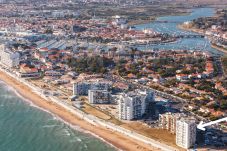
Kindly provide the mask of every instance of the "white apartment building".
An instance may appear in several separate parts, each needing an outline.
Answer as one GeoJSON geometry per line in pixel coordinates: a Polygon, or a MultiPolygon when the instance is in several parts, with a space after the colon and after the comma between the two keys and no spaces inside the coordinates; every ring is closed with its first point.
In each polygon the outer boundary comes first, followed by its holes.
{"type": "Polygon", "coordinates": [[[14,52],[8,49],[6,49],[4,44],[1,44],[0,47],[0,62],[5,65],[12,68],[13,67],[17,67],[19,65],[20,59],[20,54],[18,52],[14,52]]]}
{"type": "Polygon", "coordinates": [[[182,118],[178,120],[177,119],[176,126],[176,144],[181,147],[187,149],[188,149],[194,145],[195,145],[196,137],[196,125],[195,120],[191,118],[187,118],[185,117],[186,118],[182,118]]]}
{"type": "Polygon", "coordinates": [[[123,120],[127,120],[138,119],[142,117],[145,113],[147,109],[149,103],[153,101],[154,101],[154,93],[150,91],[145,91],[135,90],[137,91],[133,91],[126,94],[122,94],[120,97],[119,102],[119,118],[123,120]]]}
{"type": "Polygon", "coordinates": [[[163,129],[165,129],[169,131],[173,134],[177,133],[176,132],[176,121],[182,117],[185,116],[184,114],[180,113],[172,113],[168,112],[164,114],[159,114],[159,127],[163,129]]]}
{"type": "Polygon", "coordinates": [[[106,82],[77,82],[79,83],[74,83],[73,86],[73,95],[79,95],[77,96],[84,95],[88,95],[88,90],[108,90],[110,88],[110,84],[106,82]]]}
{"type": "Polygon", "coordinates": [[[110,103],[111,99],[111,95],[110,92],[109,92],[106,90],[90,90],[88,91],[88,95],[89,103],[92,104],[106,104],[110,103]]]}

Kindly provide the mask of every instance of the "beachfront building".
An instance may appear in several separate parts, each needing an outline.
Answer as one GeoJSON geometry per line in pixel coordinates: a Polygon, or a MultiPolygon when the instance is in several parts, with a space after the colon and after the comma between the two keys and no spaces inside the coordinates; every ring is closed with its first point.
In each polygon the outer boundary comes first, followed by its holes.
{"type": "Polygon", "coordinates": [[[142,117],[146,112],[149,104],[150,103],[154,101],[154,93],[151,91],[146,91],[137,90],[126,93],[125,93],[120,96],[119,103],[119,118],[123,120],[127,120],[138,119],[142,117]]]}
{"type": "Polygon", "coordinates": [[[0,46],[0,62],[5,65],[11,68],[13,67],[17,67],[19,65],[20,59],[20,54],[18,52],[14,52],[9,49],[5,48],[5,46],[6,45],[2,44],[0,46]]]}
{"type": "Polygon", "coordinates": [[[176,125],[176,130],[177,128],[176,135],[176,144],[181,147],[187,149],[188,149],[194,145],[195,145],[196,137],[196,126],[195,119],[191,118],[187,117],[189,118],[183,117],[185,118],[179,118],[181,119],[177,120],[176,125]]]}
{"type": "Polygon", "coordinates": [[[111,95],[110,92],[109,92],[106,90],[90,90],[88,91],[88,95],[89,103],[92,104],[106,104],[110,103],[111,99],[111,95]]]}
{"type": "Polygon", "coordinates": [[[181,113],[174,113],[168,112],[164,114],[159,114],[159,127],[163,129],[165,129],[169,131],[173,134],[177,133],[176,132],[176,121],[185,115],[181,113]]]}
{"type": "Polygon", "coordinates": [[[73,95],[77,95],[79,96],[84,95],[88,95],[88,90],[108,90],[110,87],[110,83],[106,82],[77,82],[79,83],[74,83],[73,86],[73,95]]]}
{"type": "Polygon", "coordinates": [[[42,75],[41,74],[38,70],[38,69],[34,67],[30,67],[25,64],[21,64],[23,65],[20,65],[20,69],[19,72],[16,72],[17,76],[18,76],[22,78],[38,78],[42,75]]]}

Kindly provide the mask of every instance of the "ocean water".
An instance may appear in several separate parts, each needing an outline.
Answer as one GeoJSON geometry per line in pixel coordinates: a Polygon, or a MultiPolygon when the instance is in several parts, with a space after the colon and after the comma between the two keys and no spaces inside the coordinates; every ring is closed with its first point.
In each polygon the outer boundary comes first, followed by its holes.
{"type": "Polygon", "coordinates": [[[15,90],[1,82],[0,83],[0,151],[112,151],[117,150],[106,143],[77,127],[72,128],[59,119],[53,115],[36,107],[30,103],[19,96],[15,91],[15,90]]]}
{"type": "MultiPolygon", "coordinates": [[[[193,9],[191,13],[186,15],[180,16],[166,16],[157,18],[158,21],[168,21],[167,23],[157,22],[152,22],[150,23],[137,25],[135,26],[137,30],[149,29],[153,29],[155,31],[162,33],[166,33],[174,35],[194,35],[198,33],[196,33],[187,31],[179,29],[178,25],[183,23],[187,21],[190,21],[197,18],[202,17],[207,17],[212,16],[216,13],[215,12],[214,8],[196,8],[198,9],[193,9]]],[[[177,41],[172,43],[161,44],[157,44],[145,46],[139,46],[138,48],[142,50],[152,49],[169,50],[174,49],[172,50],[177,50],[181,49],[186,50],[193,50],[208,51],[213,54],[218,55],[222,55],[223,53],[216,50],[216,49],[212,48],[210,43],[208,39],[206,38],[182,38],[177,41]]]]}

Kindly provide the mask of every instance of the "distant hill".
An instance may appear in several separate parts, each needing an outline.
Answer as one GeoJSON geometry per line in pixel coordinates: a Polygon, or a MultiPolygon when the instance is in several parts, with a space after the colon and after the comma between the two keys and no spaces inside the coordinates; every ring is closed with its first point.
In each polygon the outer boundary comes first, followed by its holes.
{"type": "Polygon", "coordinates": [[[94,3],[100,3],[110,5],[108,4],[126,5],[134,5],[159,4],[164,4],[169,3],[173,4],[174,3],[178,3],[194,5],[220,5],[224,4],[227,5],[227,0],[0,0],[0,2],[4,2],[23,3],[30,2],[34,3],[41,2],[47,3],[53,1],[58,1],[62,3],[63,2],[70,2],[68,1],[75,2],[81,2],[85,4],[94,3]]]}
{"type": "Polygon", "coordinates": [[[210,5],[219,4],[217,5],[222,4],[226,4],[227,6],[227,0],[168,0],[170,1],[181,2],[193,4],[198,4],[203,5],[212,4],[210,5]]]}
{"type": "Polygon", "coordinates": [[[170,4],[176,3],[180,4],[178,3],[193,5],[224,5],[222,4],[227,5],[227,0],[70,0],[73,1],[79,1],[85,3],[97,3],[114,4],[123,5],[127,4],[136,5],[153,4],[172,3],[170,4]]]}

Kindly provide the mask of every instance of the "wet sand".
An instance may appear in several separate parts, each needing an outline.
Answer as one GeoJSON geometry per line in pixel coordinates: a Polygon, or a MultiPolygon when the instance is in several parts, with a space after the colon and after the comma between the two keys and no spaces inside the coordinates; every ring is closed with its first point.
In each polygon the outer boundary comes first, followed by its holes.
{"type": "Polygon", "coordinates": [[[100,127],[94,126],[87,122],[77,117],[62,107],[57,104],[52,103],[54,102],[49,102],[45,100],[33,92],[32,92],[30,88],[19,82],[11,77],[0,71],[0,79],[17,90],[22,96],[29,100],[37,106],[49,111],[55,115],[59,117],[65,121],[73,125],[78,126],[83,129],[88,131],[100,137],[117,148],[121,150],[132,151],[155,151],[160,150],[151,146],[128,137],[120,133],[111,131],[112,130],[102,127],[100,127]]]}

